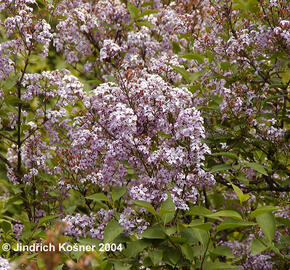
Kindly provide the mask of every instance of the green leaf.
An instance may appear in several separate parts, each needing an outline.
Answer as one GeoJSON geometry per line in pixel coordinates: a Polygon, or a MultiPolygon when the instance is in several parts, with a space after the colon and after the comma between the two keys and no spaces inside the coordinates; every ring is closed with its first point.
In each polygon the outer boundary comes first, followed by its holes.
{"type": "Polygon", "coordinates": [[[172,48],[173,52],[177,54],[178,53],[181,51],[180,44],[179,42],[173,41],[172,42],[172,48]]]}
{"type": "Polygon", "coordinates": [[[290,227],[290,220],[286,218],[281,217],[277,217],[275,218],[279,224],[282,224],[288,227],[290,227]]]}
{"type": "Polygon", "coordinates": [[[186,242],[191,245],[197,243],[199,240],[194,232],[191,227],[187,227],[187,228],[182,229],[180,232],[181,237],[187,240],[186,241],[186,242]]]}
{"type": "Polygon", "coordinates": [[[85,238],[83,239],[79,239],[78,242],[82,245],[87,245],[94,246],[92,245],[100,246],[98,245],[102,242],[101,241],[97,239],[85,238]]]}
{"type": "Polygon", "coordinates": [[[239,9],[241,13],[242,16],[246,17],[248,16],[248,12],[250,11],[255,12],[253,11],[257,12],[256,6],[257,2],[257,0],[237,0],[233,1],[233,9],[239,9]]]}
{"type": "Polygon", "coordinates": [[[137,254],[146,248],[151,244],[150,240],[142,239],[134,241],[128,243],[127,246],[127,248],[123,251],[125,256],[129,258],[132,257],[136,257],[137,254]]]}
{"type": "Polygon", "coordinates": [[[172,138],[172,135],[170,134],[165,133],[161,131],[158,131],[157,134],[162,137],[170,139],[172,138]]]}
{"type": "Polygon", "coordinates": [[[105,75],[106,80],[109,82],[117,83],[117,81],[115,77],[111,75],[105,75]]]}
{"type": "Polygon", "coordinates": [[[252,222],[243,221],[233,220],[224,220],[222,223],[217,226],[217,232],[228,229],[232,229],[240,227],[244,227],[256,225],[256,223],[252,222]]]}
{"type": "Polygon", "coordinates": [[[152,10],[148,9],[143,11],[142,11],[139,17],[143,17],[149,15],[159,13],[159,11],[157,10],[152,10]]]}
{"type": "Polygon", "coordinates": [[[220,165],[216,165],[210,168],[210,172],[213,173],[219,171],[223,171],[228,170],[232,168],[232,166],[227,164],[218,164],[220,165]]]}
{"type": "Polygon", "coordinates": [[[235,256],[233,254],[231,249],[227,246],[219,246],[217,247],[211,251],[210,252],[215,255],[221,256],[225,256],[229,258],[234,258],[235,256]]]}
{"type": "Polygon", "coordinates": [[[176,66],[172,66],[173,69],[177,72],[181,74],[184,79],[188,82],[190,82],[190,73],[185,70],[186,69],[176,66]]]}
{"type": "Polygon", "coordinates": [[[169,238],[171,241],[169,242],[173,243],[178,244],[183,244],[187,242],[187,239],[183,237],[171,235],[169,238]]]}
{"type": "Polygon", "coordinates": [[[120,262],[114,262],[114,270],[128,270],[132,267],[129,265],[125,265],[124,263],[120,262]]]}
{"type": "Polygon", "coordinates": [[[194,206],[190,208],[189,212],[191,215],[198,216],[206,216],[212,214],[212,212],[208,209],[204,207],[200,206],[194,206]]]}
{"type": "Polygon", "coordinates": [[[267,249],[269,248],[263,244],[260,240],[256,239],[255,238],[252,242],[250,247],[252,255],[254,256],[261,253],[267,249]]]}
{"type": "Polygon", "coordinates": [[[95,193],[95,194],[87,196],[86,195],[86,199],[90,199],[94,201],[109,201],[109,200],[105,194],[103,193],[95,193]]]}
{"type": "Polygon", "coordinates": [[[225,198],[221,195],[221,193],[216,192],[210,195],[209,196],[213,203],[217,209],[220,208],[224,207],[225,198]]]}
{"type": "Polygon", "coordinates": [[[1,219],[0,222],[0,228],[2,228],[3,232],[7,234],[7,233],[12,231],[12,225],[9,221],[1,219]]]}
{"type": "Polygon", "coordinates": [[[192,244],[197,242],[198,241],[204,246],[206,246],[209,240],[209,233],[206,231],[205,230],[196,228],[189,227],[184,229],[181,232],[181,237],[185,239],[186,239],[187,243],[192,244]]]}
{"type": "Polygon", "coordinates": [[[131,19],[133,19],[137,18],[140,12],[140,11],[137,7],[133,5],[129,2],[128,1],[127,7],[130,14],[131,19]]]}
{"type": "Polygon", "coordinates": [[[254,218],[261,214],[269,212],[275,211],[279,209],[279,207],[272,206],[270,205],[266,205],[268,206],[263,206],[258,208],[251,213],[250,216],[252,218],[254,218]]]}
{"type": "Polygon", "coordinates": [[[166,237],[166,236],[160,226],[153,226],[155,227],[150,227],[140,235],[144,238],[151,239],[165,239],[166,237]]]}
{"type": "Polygon", "coordinates": [[[203,70],[201,71],[190,73],[190,78],[189,76],[190,82],[193,82],[200,78],[201,74],[202,76],[204,72],[203,70]]]}
{"type": "Polygon", "coordinates": [[[115,220],[110,220],[107,225],[104,231],[104,243],[109,243],[113,241],[119,234],[123,232],[124,228],[115,220]]]}
{"type": "Polygon", "coordinates": [[[156,216],[156,212],[154,208],[150,203],[146,201],[137,200],[133,202],[135,203],[133,204],[137,204],[136,205],[144,208],[149,212],[155,216],[156,216]]]}
{"type": "Polygon", "coordinates": [[[126,186],[122,186],[120,187],[116,187],[112,189],[112,193],[111,194],[113,201],[115,201],[119,200],[122,196],[126,194],[127,190],[126,186]]]}
{"type": "Polygon", "coordinates": [[[271,242],[273,239],[275,235],[275,231],[276,227],[274,215],[272,213],[268,212],[261,214],[256,216],[256,219],[266,238],[271,242]]]}
{"type": "Polygon", "coordinates": [[[238,156],[236,154],[228,152],[220,152],[218,153],[212,153],[212,156],[223,156],[233,159],[238,160],[238,156]]]}
{"type": "Polygon", "coordinates": [[[163,254],[163,251],[161,250],[156,249],[154,250],[149,250],[148,253],[149,256],[154,265],[156,265],[160,262],[161,262],[163,254]]]}
{"type": "Polygon", "coordinates": [[[129,162],[127,161],[129,160],[122,160],[121,163],[126,166],[126,167],[131,168],[131,166],[129,162]]]}
{"type": "Polygon", "coordinates": [[[212,104],[212,103],[217,106],[217,109],[222,102],[223,102],[223,98],[220,96],[214,95],[212,95],[210,96],[211,100],[210,104],[212,104]]]}
{"type": "Polygon", "coordinates": [[[243,174],[239,174],[236,178],[242,183],[246,185],[250,184],[249,183],[249,181],[243,174]]]}
{"type": "Polygon", "coordinates": [[[242,220],[242,219],[241,215],[237,212],[233,210],[222,210],[208,215],[206,216],[210,218],[217,217],[229,217],[235,219],[242,220]]]}
{"type": "Polygon", "coordinates": [[[17,83],[17,81],[19,77],[19,75],[12,75],[14,76],[10,76],[6,81],[2,80],[0,83],[0,86],[2,83],[3,88],[9,90],[11,90],[17,83]]]}
{"type": "Polygon", "coordinates": [[[208,244],[209,238],[209,233],[201,229],[193,228],[191,228],[192,231],[194,236],[195,236],[204,247],[208,244]]]}
{"type": "Polygon", "coordinates": [[[39,220],[38,225],[38,226],[42,225],[42,224],[52,220],[60,216],[61,215],[51,215],[43,217],[39,220]]]}
{"type": "MultiPolygon", "coordinates": [[[[209,231],[211,227],[212,223],[207,222],[205,223],[197,224],[191,223],[187,226],[190,227],[200,229],[205,231],[209,231]]],[[[216,219],[220,220],[219,218],[216,219]]]]}
{"type": "Polygon", "coordinates": [[[258,172],[267,176],[268,174],[263,165],[256,163],[252,162],[254,163],[249,163],[245,164],[247,168],[248,167],[251,168],[258,172]]]}
{"type": "Polygon", "coordinates": [[[56,270],[62,270],[64,265],[65,264],[62,264],[57,266],[53,269],[56,270]]]}
{"type": "Polygon", "coordinates": [[[205,88],[199,83],[195,83],[195,84],[188,87],[188,89],[191,93],[195,94],[197,90],[207,89],[205,88]]]}
{"type": "Polygon", "coordinates": [[[182,245],[181,248],[182,252],[185,256],[185,258],[191,261],[195,259],[194,258],[199,256],[200,255],[196,252],[195,248],[189,245],[185,244],[186,245],[182,245]]]}
{"type": "Polygon", "coordinates": [[[203,56],[198,53],[188,53],[186,54],[179,54],[180,57],[183,58],[190,60],[195,60],[200,64],[204,63],[203,62],[203,56]]]}
{"type": "Polygon", "coordinates": [[[240,203],[242,203],[248,200],[250,196],[249,194],[243,194],[242,190],[238,187],[236,185],[232,184],[232,186],[240,201],[240,203]]]}
{"type": "Polygon", "coordinates": [[[15,105],[21,104],[24,102],[16,96],[12,95],[10,95],[6,97],[5,100],[7,103],[8,104],[12,106],[17,106],[15,105]]]}
{"type": "Polygon", "coordinates": [[[70,255],[72,258],[73,259],[77,261],[78,261],[83,254],[83,252],[81,251],[72,251],[70,254],[70,255]]]}
{"type": "Polygon", "coordinates": [[[22,231],[22,238],[27,240],[28,239],[30,238],[33,232],[33,230],[34,224],[33,224],[29,222],[27,222],[24,227],[22,231]]]}
{"type": "Polygon", "coordinates": [[[222,69],[225,71],[229,69],[231,64],[228,62],[221,62],[220,64],[222,69]]]}
{"type": "Polygon", "coordinates": [[[96,85],[97,86],[103,82],[97,79],[93,79],[95,80],[87,80],[82,82],[85,83],[89,85],[96,85]]]}
{"type": "Polygon", "coordinates": [[[220,262],[205,262],[204,267],[203,269],[210,270],[239,270],[241,269],[237,266],[232,265],[220,262]]]}
{"type": "Polygon", "coordinates": [[[176,229],[173,225],[173,227],[166,227],[165,230],[166,235],[170,236],[171,235],[176,233],[176,229]]]}
{"type": "Polygon", "coordinates": [[[286,85],[290,80],[290,70],[286,70],[288,71],[279,74],[281,77],[281,79],[284,85],[285,84],[286,85]]]}
{"type": "Polygon", "coordinates": [[[149,6],[153,8],[154,2],[153,1],[149,1],[147,2],[143,2],[141,5],[141,7],[148,7],[149,6]]]}
{"type": "Polygon", "coordinates": [[[289,247],[290,243],[290,236],[288,235],[282,235],[280,238],[280,243],[284,245],[288,245],[289,247]]]}
{"type": "Polygon", "coordinates": [[[145,26],[149,28],[153,28],[156,26],[150,22],[145,20],[141,20],[141,21],[136,22],[136,25],[141,26],[145,26]]]}
{"type": "Polygon", "coordinates": [[[172,266],[176,266],[178,262],[180,259],[181,255],[179,251],[177,249],[173,248],[166,248],[164,252],[164,254],[163,258],[164,262],[165,262],[172,266]]]}
{"type": "Polygon", "coordinates": [[[168,194],[168,198],[161,204],[159,212],[162,220],[163,220],[164,224],[166,224],[172,220],[174,218],[175,214],[175,206],[174,202],[173,202],[170,194],[168,194]]]}

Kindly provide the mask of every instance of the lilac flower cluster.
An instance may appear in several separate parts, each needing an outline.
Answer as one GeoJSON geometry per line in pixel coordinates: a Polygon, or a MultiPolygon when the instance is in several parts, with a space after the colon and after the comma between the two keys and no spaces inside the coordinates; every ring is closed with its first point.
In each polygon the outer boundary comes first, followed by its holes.
{"type": "Polygon", "coordinates": [[[35,73],[31,74],[26,73],[23,80],[22,85],[26,90],[22,96],[22,100],[26,101],[38,96],[42,98],[44,102],[48,99],[58,97],[61,99],[58,102],[57,107],[62,107],[68,105],[69,103],[74,104],[77,99],[81,99],[83,95],[83,84],[74,76],[70,74],[68,70],[56,70],[54,71],[44,71],[40,74],[35,73]]]}
{"type": "MultiPolygon", "coordinates": [[[[64,51],[64,55],[69,63],[77,62],[91,55],[96,48],[98,51],[101,46],[108,47],[108,41],[116,39],[101,33],[106,31],[106,25],[110,24],[119,29],[121,24],[125,24],[129,22],[129,15],[125,5],[118,0],[103,1],[90,2],[86,1],[64,0],[59,3],[54,11],[54,15],[63,17],[65,14],[66,18],[61,20],[57,26],[57,31],[54,35],[54,45],[58,51],[64,51]],[[107,40],[107,42],[103,42],[103,40],[107,40]]],[[[106,49],[102,50],[101,60],[103,59],[106,49]]],[[[119,45],[116,44],[113,51],[119,50],[119,45]]]]}
{"type": "Polygon", "coordinates": [[[185,89],[174,88],[169,85],[158,76],[149,74],[143,71],[132,71],[129,81],[125,74],[120,79],[122,83],[118,85],[110,83],[100,85],[97,89],[93,90],[93,95],[85,103],[88,109],[87,119],[91,122],[83,121],[80,126],[69,131],[68,136],[72,139],[71,151],[78,154],[73,162],[86,176],[87,181],[92,181],[107,191],[110,186],[117,186],[121,184],[129,184],[129,192],[132,199],[146,200],[158,205],[163,201],[166,191],[170,190],[176,195],[172,198],[177,202],[177,207],[187,209],[186,202],[197,198],[197,192],[194,187],[205,185],[209,186],[214,184],[213,176],[202,169],[202,164],[205,154],[209,153],[209,149],[201,140],[204,136],[203,120],[198,112],[192,105],[192,94],[185,89]],[[129,166],[136,174],[129,182],[126,176],[129,166]],[[96,160],[102,165],[97,171],[92,171],[96,160]],[[124,161],[128,162],[128,167],[121,163],[124,161]],[[85,127],[93,126],[89,129],[85,127]]]}
{"type": "Polygon", "coordinates": [[[242,243],[237,241],[230,242],[226,242],[223,244],[226,244],[232,251],[234,256],[238,258],[244,258],[242,264],[239,266],[243,269],[264,270],[270,270],[274,268],[275,264],[271,259],[272,259],[272,255],[270,254],[259,254],[254,256],[251,254],[250,247],[251,243],[255,237],[252,233],[248,237],[247,241],[243,242],[242,243]]]}
{"type": "Polygon", "coordinates": [[[252,119],[249,121],[252,126],[256,128],[255,129],[251,131],[251,135],[259,139],[271,141],[273,143],[281,142],[284,138],[286,133],[286,128],[281,128],[277,127],[277,123],[276,119],[272,118],[270,119],[262,119],[258,122],[256,119],[252,119]]]}
{"type": "Polygon", "coordinates": [[[19,240],[22,234],[22,231],[24,227],[24,225],[19,223],[17,223],[13,225],[13,233],[17,236],[15,237],[19,240]]]}
{"type": "Polygon", "coordinates": [[[139,217],[135,210],[134,210],[129,207],[128,207],[124,209],[124,210],[120,215],[119,221],[120,225],[124,227],[125,228],[124,232],[128,234],[132,234],[135,232],[138,234],[140,234],[147,229],[147,228],[150,224],[142,218],[139,217]]]}
{"type": "Polygon", "coordinates": [[[104,40],[102,48],[100,51],[100,61],[103,61],[105,59],[114,57],[114,56],[122,50],[122,48],[112,40],[104,40]]]}
{"type": "Polygon", "coordinates": [[[289,220],[290,218],[290,208],[289,206],[286,206],[282,207],[276,211],[275,216],[278,217],[282,217],[289,220]]]}
{"type": "Polygon", "coordinates": [[[14,71],[14,64],[12,60],[6,55],[3,53],[2,44],[0,44],[0,79],[3,80],[7,79],[9,77],[10,73],[14,71]]]}
{"type": "Polygon", "coordinates": [[[95,216],[93,215],[90,216],[77,214],[73,216],[67,216],[61,221],[65,223],[65,234],[68,235],[72,235],[76,238],[78,238],[81,236],[85,237],[88,230],[93,227],[95,219],[95,216]]]}
{"type": "Polygon", "coordinates": [[[90,235],[94,238],[96,238],[100,240],[103,240],[104,236],[104,230],[107,224],[113,217],[113,210],[108,210],[100,209],[96,214],[96,216],[99,222],[98,223],[96,228],[96,226],[91,228],[90,231],[90,235]]]}
{"type": "Polygon", "coordinates": [[[12,268],[8,260],[4,258],[0,257],[0,270],[12,270],[12,268]]]}
{"type": "Polygon", "coordinates": [[[103,239],[104,230],[109,220],[113,218],[113,210],[107,210],[101,209],[95,214],[91,214],[90,216],[77,214],[73,216],[67,216],[61,220],[65,225],[65,234],[68,235],[73,236],[76,238],[90,236],[93,238],[96,238],[100,240],[104,240],[103,239]]]}
{"type": "Polygon", "coordinates": [[[33,47],[41,45],[42,47],[40,55],[45,58],[48,54],[48,48],[51,40],[53,36],[51,32],[51,26],[44,20],[35,21],[35,17],[33,13],[33,8],[29,5],[36,4],[36,1],[22,0],[18,0],[14,1],[0,1],[0,9],[8,11],[13,10],[11,14],[15,15],[7,18],[6,18],[3,24],[6,30],[6,36],[9,37],[14,34],[19,37],[11,41],[4,42],[5,49],[11,52],[17,50],[19,54],[21,50],[27,51],[31,50],[33,47]]]}
{"type": "MultiPolygon", "coordinates": [[[[154,3],[155,7],[160,9],[157,13],[144,16],[150,25],[146,25],[138,26],[138,31],[132,30],[126,30],[130,23],[130,15],[128,10],[125,5],[118,0],[102,1],[93,2],[67,0],[59,2],[53,14],[60,17],[57,27],[57,31],[54,35],[53,41],[57,51],[63,51],[68,63],[72,64],[78,62],[83,62],[83,71],[88,75],[98,68],[107,73],[106,65],[113,71],[117,66],[111,62],[112,57],[119,61],[117,65],[126,68],[134,68],[140,65],[144,66],[169,80],[176,81],[181,78],[179,73],[173,72],[172,65],[179,66],[181,61],[172,53],[172,41],[179,41],[178,35],[184,34],[188,31],[192,30],[191,22],[194,18],[194,12],[188,14],[179,9],[175,2],[168,6],[158,3],[154,3]],[[159,40],[154,36],[157,31],[162,40],[159,40]],[[123,57],[118,52],[126,52],[123,57]],[[98,59],[94,59],[94,55],[99,55],[98,59]],[[101,63],[105,59],[105,63],[101,63]]],[[[141,11],[145,11],[147,7],[140,7],[141,11]]],[[[142,1],[137,4],[141,6],[142,1]]],[[[183,44],[186,46],[185,38],[183,44]]]]}

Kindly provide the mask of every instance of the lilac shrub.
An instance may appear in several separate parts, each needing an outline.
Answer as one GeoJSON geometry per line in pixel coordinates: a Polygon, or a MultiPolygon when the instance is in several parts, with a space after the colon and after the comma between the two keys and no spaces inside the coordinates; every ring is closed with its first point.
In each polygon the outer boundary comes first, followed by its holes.
{"type": "Polygon", "coordinates": [[[0,186],[4,191],[1,201],[0,222],[1,242],[9,244],[42,242],[47,243],[110,243],[123,245],[124,252],[116,253],[84,255],[37,254],[37,260],[12,252],[0,251],[0,269],[11,269],[6,258],[17,261],[17,269],[213,269],[287,269],[289,208],[287,208],[289,167],[287,163],[288,141],[289,36],[288,3],[282,0],[273,1],[183,0],[174,1],[116,0],[0,0],[0,186]]]}

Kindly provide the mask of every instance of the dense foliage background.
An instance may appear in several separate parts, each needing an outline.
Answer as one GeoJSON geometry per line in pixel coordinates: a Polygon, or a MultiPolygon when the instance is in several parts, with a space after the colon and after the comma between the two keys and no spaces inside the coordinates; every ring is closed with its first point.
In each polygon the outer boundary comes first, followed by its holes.
{"type": "Polygon", "coordinates": [[[0,249],[0,269],[191,269],[211,270],[218,269],[289,269],[289,151],[289,63],[290,39],[289,2],[285,0],[163,0],[0,0],[0,235],[0,247],[6,242],[15,248],[16,244],[49,243],[87,244],[116,243],[117,251],[25,253],[0,249]]]}

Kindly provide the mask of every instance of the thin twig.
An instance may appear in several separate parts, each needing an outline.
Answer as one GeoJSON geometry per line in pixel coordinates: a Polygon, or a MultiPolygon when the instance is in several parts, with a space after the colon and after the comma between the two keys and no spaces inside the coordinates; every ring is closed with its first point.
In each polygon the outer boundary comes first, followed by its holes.
{"type": "Polygon", "coordinates": [[[10,168],[12,168],[12,166],[10,162],[1,154],[0,155],[0,159],[10,168]]]}
{"type": "Polygon", "coordinates": [[[1,133],[0,132],[0,137],[6,138],[8,140],[16,144],[17,144],[17,141],[12,138],[11,138],[8,136],[1,133]]]}

